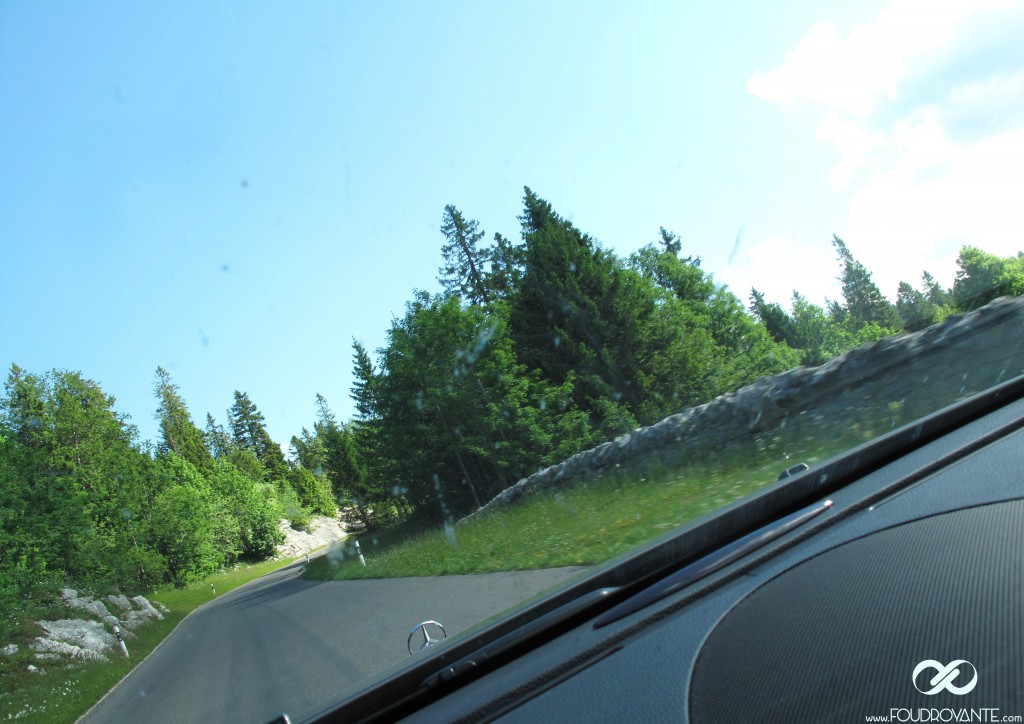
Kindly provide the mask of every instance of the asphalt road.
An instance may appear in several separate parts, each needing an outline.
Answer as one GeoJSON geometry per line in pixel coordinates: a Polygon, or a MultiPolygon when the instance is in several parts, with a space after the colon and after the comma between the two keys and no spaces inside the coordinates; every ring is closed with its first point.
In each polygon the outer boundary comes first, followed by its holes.
{"type": "Polygon", "coordinates": [[[95,724],[102,722],[267,722],[285,711],[293,715],[328,699],[345,688],[389,666],[410,659],[406,641],[411,628],[424,619],[441,621],[451,636],[573,576],[580,569],[570,568],[475,575],[330,582],[300,580],[301,564],[295,564],[228,593],[203,606],[182,622],[172,635],[81,721],[95,724]]]}

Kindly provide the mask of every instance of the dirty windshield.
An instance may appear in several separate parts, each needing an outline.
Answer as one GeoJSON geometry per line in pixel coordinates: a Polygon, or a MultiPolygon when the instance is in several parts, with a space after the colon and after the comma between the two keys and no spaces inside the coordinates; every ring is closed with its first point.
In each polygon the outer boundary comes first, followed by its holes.
{"type": "Polygon", "coordinates": [[[1024,8],[1013,2],[716,3],[224,3],[4,3],[0,8],[0,329],[0,719],[116,721],[261,721],[306,710],[481,624],[774,483],[782,471],[821,462],[1022,372],[1024,180],[1024,8]]]}

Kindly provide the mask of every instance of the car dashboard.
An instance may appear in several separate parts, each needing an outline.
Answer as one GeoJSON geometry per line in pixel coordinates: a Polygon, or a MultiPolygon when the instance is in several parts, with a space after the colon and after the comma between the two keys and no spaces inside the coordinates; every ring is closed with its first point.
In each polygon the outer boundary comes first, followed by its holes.
{"type": "Polygon", "coordinates": [[[312,720],[507,721],[681,721],[685,722],[904,721],[1020,721],[1024,711],[1024,657],[1022,591],[1024,569],[1024,383],[1018,378],[864,445],[827,464],[800,473],[685,530],[661,548],[677,552],[677,565],[658,567],[639,557],[598,571],[503,631],[499,625],[437,650],[412,667],[355,696],[305,715],[312,720]],[[615,577],[631,562],[633,581],[615,577]]]}

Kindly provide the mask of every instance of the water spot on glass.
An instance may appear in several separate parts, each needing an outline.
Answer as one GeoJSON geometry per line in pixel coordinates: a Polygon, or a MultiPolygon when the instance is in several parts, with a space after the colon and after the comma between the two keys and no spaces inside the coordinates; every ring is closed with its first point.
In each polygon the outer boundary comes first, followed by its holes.
{"type": "Polygon", "coordinates": [[[569,269],[570,273],[575,273],[577,269],[577,267],[575,263],[570,261],[569,265],[569,269]]]}
{"type": "Polygon", "coordinates": [[[228,263],[224,262],[225,263],[222,263],[220,268],[223,273],[229,273],[230,271],[230,267],[228,263]]]}
{"type": "Polygon", "coordinates": [[[394,485],[391,490],[391,494],[395,497],[398,497],[407,493],[408,492],[408,488],[398,485],[394,485]]]}
{"type": "Polygon", "coordinates": [[[547,406],[546,398],[542,398],[539,403],[539,409],[542,411],[546,410],[547,406]]]}
{"type": "Polygon", "coordinates": [[[324,474],[322,467],[318,466],[313,470],[313,475],[319,476],[324,474]]]}
{"type": "Polygon", "coordinates": [[[333,541],[328,547],[327,553],[325,555],[330,565],[335,566],[341,565],[345,558],[345,549],[344,544],[340,541],[333,541]]]}
{"type": "Polygon", "coordinates": [[[129,520],[133,518],[133,514],[132,510],[127,507],[121,508],[121,514],[123,518],[129,520]]]}
{"type": "Polygon", "coordinates": [[[457,541],[456,537],[455,528],[450,522],[446,521],[444,525],[445,532],[447,540],[450,546],[457,547],[457,541]]]}
{"type": "Polygon", "coordinates": [[[556,335],[553,339],[553,343],[556,348],[560,346],[561,342],[560,337],[556,335]]]}

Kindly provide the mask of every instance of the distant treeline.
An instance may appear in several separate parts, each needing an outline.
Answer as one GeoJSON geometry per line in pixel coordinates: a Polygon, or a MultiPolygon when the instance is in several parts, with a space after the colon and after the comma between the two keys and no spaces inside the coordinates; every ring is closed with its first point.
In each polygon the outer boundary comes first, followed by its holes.
{"type": "Polygon", "coordinates": [[[161,437],[155,446],[139,443],[135,430],[114,408],[114,400],[80,373],[56,370],[39,376],[12,365],[0,403],[0,609],[9,611],[61,583],[115,590],[142,590],[163,582],[186,583],[233,562],[266,558],[281,538],[276,521],[283,516],[300,526],[315,512],[334,514],[338,505],[351,506],[371,527],[414,514],[442,523],[468,511],[522,477],[626,431],[798,364],[819,364],[860,344],[905,330],[916,330],[1004,295],[1024,294],[1024,257],[1001,258],[967,246],[961,250],[954,284],[945,288],[925,272],[919,288],[901,282],[893,305],[841,239],[833,237],[844,297],[820,307],[794,293],[790,312],[751,289],[748,305],[701,268],[701,258],[684,254],[681,239],[663,228],[658,239],[627,258],[620,258],[557,214],[548,203],[526,188],[518,242],[496,233],[488,245],[480,225],[449,205],[443,212],[441,293],[416,292],[388,331],[387,344],[373,355],[354,340],[354,418],[340,422],[320,394],[315,401],[315,423],[291,439],[293,453],[287,460],[266,430],[262,415],[247,394],[237,391],[225,428],[210,414],[200,430],[167,372],[158,368],[154,386],[161,437]]]}

